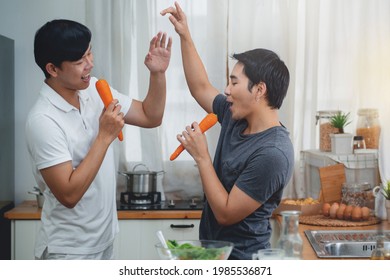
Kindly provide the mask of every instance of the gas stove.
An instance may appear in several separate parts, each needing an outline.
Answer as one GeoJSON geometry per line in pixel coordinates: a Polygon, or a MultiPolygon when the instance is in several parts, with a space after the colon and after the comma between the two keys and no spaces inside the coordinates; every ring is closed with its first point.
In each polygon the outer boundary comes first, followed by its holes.
{"type": "Polygon", "coordinates": [[[140,196],[138,194],[128,193],[121,193],[121,199],[117,203],[117,210],[203,210],[203,202],[197,199],[185,200],[173,200],[161,201],[161,197],[159,193],[151,193],[140,196]]]}

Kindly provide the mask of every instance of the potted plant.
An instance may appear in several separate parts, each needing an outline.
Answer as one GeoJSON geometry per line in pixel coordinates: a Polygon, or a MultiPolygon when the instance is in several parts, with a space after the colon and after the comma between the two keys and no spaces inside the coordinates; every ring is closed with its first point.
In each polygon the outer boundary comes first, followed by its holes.
{"type": "Polygon", "coordinates": [[[332,153],[337,154],[352,154],[352,145],[353,135],[350,133],[345,133],[344,129],[347,125],[351,123],[350,119],[350,113],[344,113],[340,111],[334,115],[330,119],[330,124],[337,129],[338,129],[338,133],[330,134],[331,142],[331,147],[332,153]]]}
{"type": "MultiPolygon", "coordinates": [[[[384,185],[382,190],[382,194],[386,199],[386,200],[390,202],[390,179],[389,181],[388,179],[387,184],[384,185]]],[[[390,208],[390,205],[389,206],[390,208]]]]}
{"type": "Polygon", "coordinates": [[[344,127],[351,123],[351,121],[349,121],[350,114],[349,112],[347,113],[346,114],[340,111],[341,112],[338,112],[330,118],[330,123],[331,125],[339,130],[339,133],[345,133],[344,131],[344,127]]]}

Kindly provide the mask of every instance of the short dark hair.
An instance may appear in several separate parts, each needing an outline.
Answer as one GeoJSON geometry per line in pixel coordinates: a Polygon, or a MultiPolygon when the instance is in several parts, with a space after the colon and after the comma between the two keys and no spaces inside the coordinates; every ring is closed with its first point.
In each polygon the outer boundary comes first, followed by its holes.
{"type": "Polygon", "coordinates": [[[41,68],[47,79],[50,75],[46,70],[47,63],[53,63],[55,66],[60,67],[62,62],[67,61],[75,61],[80,59],[84,55],[90,44],[92,35],[90,30],[86,26],[74,21],[62,19],[58,19],[46,23],[36,32],[34,42],[34,54],[37,65],[41,68]]]}
{"type": "Polygon", "coordinates": [[[267,94],[266,96],[269,106],[274,109],[280,109],[280,108],[287,93],[290,78],[288,69],[284,63],[279,57],[278,55],[271,51],[266,49],[254,49],[238,54],[233,54],[232,57],[244,65],[243,71],[249,80],[248,89],[251,90],[253,86],[261,82],[265,83],[267,87],[267,94]]]}

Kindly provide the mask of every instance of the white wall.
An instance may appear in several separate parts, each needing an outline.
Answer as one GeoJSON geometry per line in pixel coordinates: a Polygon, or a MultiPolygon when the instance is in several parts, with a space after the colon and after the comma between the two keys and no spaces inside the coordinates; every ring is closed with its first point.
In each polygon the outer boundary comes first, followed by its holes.
{"type": "Polygon", "coordinates": [[[73,20],[85,23],[86,14],[85,9],[85,0],[0,0],[0,34],[14,40],[15,42],[15,203],[17,204],[27,199],[34,199],[34,197],[26,192],[31,189],[35,183],[32,173],[25,142],[24,128],[27,115],[34,102],[38,95],[44,76],[42,72],[35,63],[33,52],[33,45],[34,35],[37,29],[45,23],[53,19],[64,18],[73,20]]]}

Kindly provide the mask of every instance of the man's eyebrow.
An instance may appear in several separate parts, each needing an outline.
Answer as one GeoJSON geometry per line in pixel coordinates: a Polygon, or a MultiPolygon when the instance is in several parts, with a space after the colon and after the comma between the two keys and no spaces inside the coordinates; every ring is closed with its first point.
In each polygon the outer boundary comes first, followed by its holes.
{"type": "Polygon", "coordinates": [[[234,75],[230,75],[230,79],[238,79],[237,76],[234,75]]]}

